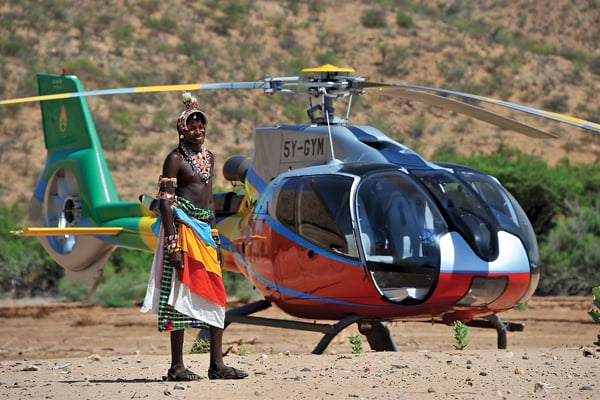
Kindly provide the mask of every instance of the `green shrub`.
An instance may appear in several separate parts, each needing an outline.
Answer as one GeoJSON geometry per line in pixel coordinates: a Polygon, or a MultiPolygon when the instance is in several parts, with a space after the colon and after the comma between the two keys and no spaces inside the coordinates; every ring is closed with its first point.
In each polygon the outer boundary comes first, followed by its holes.
{"type": "Polygon", "coordinates": [[[361,18],[361,23],[364,27],[369,28],[384,28],[387,26],[386,15],[385,10],[375,9],[371,9],[364,12],[361,18]]]}
{"type": "Polygon", "coordinates": [[[64,272],[47,254],[37,239],[25,237],[16,237],[9,231],[24,227],[27,220],[27,212],[25,208],[19,205],[0,206],[0,296],[16,298],[39,296],[56,296],[58,283],[64,272]]]}
{"type": "Polygon", "coordinates": [[[349,341],[352,346],[352,353],[355,354],[361,354],[363,351],[362,340],[360,335],[356,334],[352,334],[349,338],[349,341]]]}
{"type": "Polygon", "coordinates": [[[458,320],[453,323],[452,327],[453,331],[453,336],[456,342],[454,346],[456,350],[463,350],[468,346],[469,342],[467,338],[468,334],[468,326],[458,320]]]}
{"type": "Polygon", "coordinates": [[[540,263],[542,270],[540,282],[537,293],[541,295],[584,295],[590,292],[594,282],[600,282],[600,248],[598,244],[600,236],[600,202],[593,207],[581,206],[575,203],[567,203],[568,208],[565,216],[558,221],[555,228],[550,232],[547,238],[540,246],[540,263]]]}
{"type": "Polygon", "coordinates": [[[551,97],[542,101],[542,108],[546,110],[555,112],[560,113],[564,113],[569,110],[568,101],[568,96],[565,94],[559,94],[551,97]]]}
{"type": "Polygon", "coordinates": [[[412,28],[416,25],[415,24],[411,16],[400,11],[396,15],[396,24],[401,27],[404,28],[412,28]]]}
{"type": "Polygon", "coordinates": [[[600,55],[598,56],[594,56],[590,61],[588,65],[589,71],[597,75],[600,75],[600,55]]]}
{"type": "MultiPolygon", "coordinates": [[[[593,302],[593,307],[587,313],[591,316],[595,323],[600,324],[600,286],[592,288],[593,302]]],[[[600,346],[600,334],[598,334],[596,343],[594,342],[595,345],[600,346]]]]}

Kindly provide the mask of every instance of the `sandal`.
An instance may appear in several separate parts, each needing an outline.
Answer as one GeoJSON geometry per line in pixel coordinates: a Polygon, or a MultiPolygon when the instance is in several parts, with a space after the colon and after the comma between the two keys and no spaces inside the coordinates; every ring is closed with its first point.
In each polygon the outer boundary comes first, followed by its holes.
{"type": "Polygon", "coordinates": [[[190,381],[199,380],[202,378],[201,377],[190,370],[186,368],[175,375],[171,370],[169,370],[166,376],[163,376],[163,380],[168,381],[190,381]]]}
{"type": "Polygon", "coordinates": [[[208,369],[208,376],[210,380],[219,379],[242,379],[247,377],[249,375],[245,371],[241,370],[231,367],[226,367],[220,370],[212,369],[208,369]]]}

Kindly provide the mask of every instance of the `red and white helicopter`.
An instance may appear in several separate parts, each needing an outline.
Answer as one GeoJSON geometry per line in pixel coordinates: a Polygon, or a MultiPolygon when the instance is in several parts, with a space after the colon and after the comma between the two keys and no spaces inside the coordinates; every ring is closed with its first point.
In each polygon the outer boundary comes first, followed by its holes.
{"type": "Polygon", "coordinates": [[[498,330],[498,348],[507,348],[506,331],[523,329],[523,324],[502,322],[498,314],[524,303],[533,295],[540,277],[536,238],[528,218],[513,196],[493,177],[464,166],[433,163],[371,126],[357,126],[347,123],[353,96],[377,91],[446,108],[534,137],[546,138],[555,136],[487,109],[482,105],[492,104],[599,132],[598,124],[515,104],[454,91],[410,85],[371,82],[346,68],[326,65],[303,70],[302,76],[264,79],[260,81],[138,87],[85,92],[76,75],[38,73],[39,96],[0,101],[0,105],[31,101],[40,101],[48,159],[33,193],[30,209],[31,227],[14,233],[39,237],[47,252],[71,274],[96,276],[117,246],[152,252],[157,238],[152,226],[157,217],[139,201],[123,201],[118,197],[87,102],[89,96],[184,90],[259,89],[269,94],[288,92],[304,94],[311,100],[308,110],[310,124],[257,127],[253,156],[233,156],[224,163],[223,176],[246,185],[244,193],[214,193],[218,226],[225,255],[224,269],[243,274],[265,298],[228,312],[226,321],[322,332],[324,336],[312,352],[320,354],[340,331],[356,322],[373,350],[397,350],[385,322],[396,320],[436,320],[449,324],[458,320],[474,326],[487,326],[498,330]],[[274,304],[289,314],[312,322],[266,318],[252,315],[274,304]],[[342,119],[334,113],[333,102],[345,98],[348,111],[342,119]],[[318,323],[314,320],[336,320],[336,324],[318,323]]]}

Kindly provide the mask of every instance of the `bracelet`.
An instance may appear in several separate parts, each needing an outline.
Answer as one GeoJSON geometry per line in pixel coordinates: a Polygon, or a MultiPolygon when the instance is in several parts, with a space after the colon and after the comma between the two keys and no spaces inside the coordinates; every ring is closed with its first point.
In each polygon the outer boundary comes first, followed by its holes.
{"type": "Polygon", "coordinates": [[[167,250],[172,250],[178,248],[179,248],[178,243],[178,235],[176,234],[172,235],[169,235],[165,237],[165,246],[167,250]]]}
{"type": "Polygon", "coordinates": [[[214,228],[211,229],[211,234],[212,238],[217,246],[221,244],[220,239],[219,233],[218,229],[214,228]]]}

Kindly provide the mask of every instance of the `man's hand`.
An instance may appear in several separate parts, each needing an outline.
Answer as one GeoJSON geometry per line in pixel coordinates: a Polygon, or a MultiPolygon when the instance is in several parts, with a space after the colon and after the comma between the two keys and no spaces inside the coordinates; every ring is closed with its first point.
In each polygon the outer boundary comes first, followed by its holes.
{"type": "Polygon", "coordinates": [[[169,256],[169,265],[177,270],[182,270],[183,268],[183,252],[181,251],[175,251],[177,252],[170,253],[169,256]]]}

